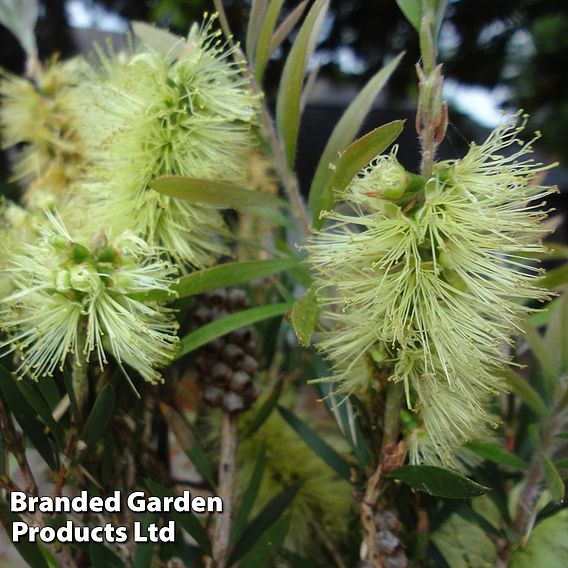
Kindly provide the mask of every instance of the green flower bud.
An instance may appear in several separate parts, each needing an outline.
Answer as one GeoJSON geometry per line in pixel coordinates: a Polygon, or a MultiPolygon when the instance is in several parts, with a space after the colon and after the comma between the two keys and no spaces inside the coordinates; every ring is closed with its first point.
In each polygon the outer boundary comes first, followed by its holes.
{"type": "Polygon", "coordinates": [[[93,294],[100,290],[102,286],[102,282],[95,268],[88,264],[85,263],[71,267],[69,271],[71,288],[77,291],[93,294]]]}
{"type": "Polygon", "coordinates": [[[78,263],[82,263],[88,259],[89,259],[91,255],[89,249],[77,243],[72,243],[71,250],[71,256],[74,262],[78,263]]]}

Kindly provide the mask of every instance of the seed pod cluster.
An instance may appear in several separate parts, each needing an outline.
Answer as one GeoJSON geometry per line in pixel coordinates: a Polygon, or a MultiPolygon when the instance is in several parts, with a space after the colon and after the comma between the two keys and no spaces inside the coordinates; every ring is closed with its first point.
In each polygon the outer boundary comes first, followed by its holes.
{"type": "MultiPolygon", "coordinates": [[[[376,543],[381,555],[381,566],[384,568],[408,568],[408,560],[402,543],[399,537],[400,523],[395,514],[388,510],[378,509],[374,516],[374,523],[376,527],[376,543]]],[[[364,562],[360,564],[359,568],[371,568],[370,564],[364,562]]]]}
{"type": "MultiPolygon", "coordinates": [[[[257,340],[254,328],[249,326],[238,329],[205,345],[198,351],[195,363],[202,387],[202,399],[211,406],[220,407],[227,412],[238,412],[246,410],[251,406],[258,396],[258,390],[254,382],[259,365],[257,357],[257,340]]],[[[212,291],[201,295],[199,304],[194,313],[195,320],[198,325],[204,325],[246,307],[247,303],[246,293],[240,288],[232,287],[212,291]]]]}

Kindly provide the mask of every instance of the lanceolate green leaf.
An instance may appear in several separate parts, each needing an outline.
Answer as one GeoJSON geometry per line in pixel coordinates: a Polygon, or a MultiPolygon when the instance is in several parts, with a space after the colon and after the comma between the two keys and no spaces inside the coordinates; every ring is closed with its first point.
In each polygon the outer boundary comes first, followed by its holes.
{"type": "Polygon", "coordinates": [[[322,154],[315,173],[310,190],[309,201],[310,210],[322,210],[317,206],[323,190],[333,174],[332,165],[339,159],[339,155],[352,142],[360,128],[374,101],[398,65],[404,54],[400,54],[373,76],[362,90],[349,106],[335,127],[322,154]]]}
{"type": "Polygon", "coordinates": [[[281,415],[307,445],[343,479],[350,482],[351,478],[351,471],[349,466],[337,452],[330,446],[312,429],[295,415],[291,412],[283,407],[279,406],[278,409],[281,415]]]}
{"type": "Polygon", "coordinates": [[[271,0],[265,15],[262,21],[256,48],[255,61],[255,74],[256,80],[260,85],[266,65],[270,56],[269,49],[270,44],[276,25],[279,16],[284,2],[284,0],[271,0]]]}
{"type": "Polygon", "coordinates": [[[227,565],[231,566],[246,554],[258,540],[282,515],[294,498],[301,484],[297,483],[286,488],[269,502],[244,530],[242,536],[237,542],[229,558],[227,565]]]}
{"type": "Polygon", "coordinates": [[[179,279],[177,283],[172,285],[171,292],[158,290],[144,294],[131,295],[136,299],[148,301],[160,301],[191,296],[213,289],[246,283],[256,278],[262,278],[294,267],[299,264],[299,260],[294,258],[278,258],[280,259],[225,263],[214,267],[193,272],[179,279]]]}
{"type": "Polygon", "coordinates": [[[423,0],[396,0],[401,10],[407,19],[418,32],[419,32],[422,18],[422,4],[423,0]]]}
{"type": "Polygon", "coordinates": [[[252,308],[235,313],[207,324],[190,333],[181,339],[179,350],[176,357],[178,358],[186,354],[215,339],[242,327],[248,326],[263,320],[282,315],[292,308],[292,302],[285,302],[283,303],[273,304],[252,308]]]}
{"type": "Polygon", "coordinates": [[[559,503],[563,501],[565,493],[564,483],[559,473],[554,464],[547,455],[543,454],[542,453],[541,458],[547,487],[550,491],[553,501],[559,503]]]}
{"type": "Polygon", "coordinates": [[[526,546],[517,548],[511,558],[508,568],[565,568],[568,564],[568,539],[566,538],[568,522],[568,509],[564,509],[554,515],[543,520],[533,528],[526,546]]]}
{"type": "Polygon", "coordinates": [[[568,292],[564,291],[553,307],[550,322],[546,330],[544,342],[550,349],[555,369],[558,371],[558,375],[561,375],[568,371],[568,292]]]}
{"type": "Polygon", "coordinates": [[[294,8],[278,28],[274,34],[270,43],[269,50],[269,55],[275,52],[296,25],[302,16],[308,3],[308,0],[304,0],[294,8]]]}
{"type": "Polygon", "coordinates": [[[248,21],[246,39],[246,52],[249,60],[253,60],[260,29],[266,10],[268,0],[252,0],[251,10],[248,21]]]}
{"type": "Polygon", "coordinates": [[[524,402],[537,414],[542,417],[546,416],[547,412],[547,408],[546,405],[540,396],[524,378],[510,368],[506,368],[498,374],[505,379],[510,390],[524,402]]]}
{"type": "Polygon", "coordinates": [[[8,372],[5,368],[0,366],[0,393],[4,399],[8,408],[15,418],[22,430],[24,434],[31,442],[50,468],[55,469],[56,464],[52,448],[48,438],[45,435],[43,425],[36,417],[35,411],[18,388],[16,384],[17,379],[8,372]]]}
{"type": "Polygon", "coordinates": [[[188,456],[190,460],[197,470],[209,484],[213,490],[215,487],[215,481],[209,463],[208,457],[197,440],[185,418],[173,408],[169,406],[161,406],[164,417],[181,448],[188,456]]]}
{"type": "Polygon", "coordinates": [[[311,337],[318,319],[319,309],[315,287],[311,286],[299,300],[294,305],[291,312],[291,319],[292,325],[301,344],[305,346],[309,346],[311,341],[311,337]]]}
{"type": "Polygon", "coordinates": [[[538,280],[538,285],[544,288],[553,290],[562,286],[568,282],[568,263],[566,263],[561,266],[554,269],[548,270],[544,276],[538,280]]]}
{"type": "Polygon", "coordinates": [[[270,194],[237,187],[228,182],[215,181],[179,176],[161,176],[154,179],[151,183],[151,188],[166,196],[195,202],[199,204],[222,208],[245,209],[251,207],[268,206],[275,207],[287,207],[286,202],[270,194]]]}
{"type": "Polygon", "coordinates": [[[507,467],[516,470],[521,470],[526,468],[526,465],[522,459],[498,445],[478,440],[475,440],[468,443],[465,447],[470,451],[487,460],[507,467]]]}
{"type": "Polygon", "coordinates": [[[279,380],[274,387],[268,398],[264,402],[261,407],[257,410],[255,415],[242,434],[243,438],[249,437],[255,433],[269,417],[276,406],[278,404],[283,387],[283,381],[279,380]]]}
{"type": "Polygon", "coordinates": [[[256,500],[264,472],[266,463],[266,447],[263,445],[257,455],[255,466],[248,483],[235,518],[231,535],[231,540],[234,541],[238,540],[244,528],[256,500]]]}
{"type": "Polygon", "coordinates": [[[175,58],[183,48],[185,43],[182,38],[171,33],[164,29],[159,28],[141,21],[133,21],[132,26],[134,34],[144,45],[162,55],[169,55],[175,58]]]}
{"type": "Polygon", "coordinates": [[[112,419],[115,407],[115,394],[113,385],[107,384],[103,388],[98,395],[79,438],[86,444],[87,448],[91,447],[101,438],[112,419]]]}
{"type": "Polygon", "coordinates": [[[9,29],[16,37],[27,54],[32,54],[36,49],[36,40],[34,30],[36,24],[39,11],[37,0],[0,0],[0,23],[9,29]]]}
{"type": "MultiPolygon", "coordinates": [[[[175,512],[170,515],[198,544],[206,554],[211,554],[211,543],[207,533],[196,516],[190,512],[179,513],[175,512]]],[[[150,479],[146,479],[145,483],[152,495],[162,498],[167,497],[175,497],[174,492],[155,481],[150,479]]]]}
{"type": "Polygon", "coordinates": [[[404,120],[396,120],[375,129],[352,143],[340,157],[335,166],[335,173],[328,181],[322,191],[317,204],[314,204],[314,228],[320,228],[322,223],[320,216],[321,211],[332,209],[338,197],[360,170],[369,164],[371,160],[393,143],[402,131],[404,124],[404,120]]]}
{"type": "Polygon", "coordinates": [[[293,167],[295,159],[300,120],[302,87],[307,63],[312,53],[328,7],[328,0],[316,0],[309,12],[300,30],[284,66],[280,82],[277,99],[276,117],[278,132],[284,141],[285,153],[289,165],[293,167]]]}
{"type": "Polygon", "coordinates": [[[481,495],[489,489],[453,471],[436,466],[424,465],[407,465],[399,468],[390,473],[389,477],[399,480],[411,487],[438,497],[458,499],[466,499],[481,495]]]}
{"type": "Polygon", "coordinates": [[[549,395],[553,396],[557,383],[557,370],[555,365],[551,347],[544,340],[536,329],[528,319],[524,325],[525,336],[524,336],[541,367],[545,386],[549,395]]]}
{"type": "Polygon", "coordinates": [[[53,417],[52,412],[48,405],[40,394],[27,382],[22,380],[17,383],[18,387],[22,393],[41,419],[50,430],[52,432],[60,447],[64,447],[64,434],[61,426],[53,417]]]}

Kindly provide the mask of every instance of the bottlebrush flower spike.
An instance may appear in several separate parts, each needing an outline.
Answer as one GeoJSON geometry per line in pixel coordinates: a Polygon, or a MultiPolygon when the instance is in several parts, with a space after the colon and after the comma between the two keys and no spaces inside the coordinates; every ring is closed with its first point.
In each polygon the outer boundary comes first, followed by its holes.
{"type": "Polygon", "coordinates": [[[106,353],[110,353],[121,366],[126,363],[138,371],[148,382],[158,382],[162,379],[157,369],[170,361],[177,344],[177,325],[170,310],[134,299],[129,296],[158,289],[168,290],[175,269],[161,260],[145,242],[131,233],[125,233],[110,243],[101,232],[88,245],[75,242],[58,216],[47,213],[49,223],[39,225],[40,236],[32,243],[25,244],[14,253],[5,272],[12,280],[13,293],[0,301],[0,327],[9,337],[0,347],[5,353],[16,352],[22,361],[18,373],[28,373],[34,378],[52,375],[56,368],[63,366],[69,353],[80,366],[94,350],[101,368],[107,363],[106,353]]]}
{"type": "Polygon", "coordinates": [[[96,167],[85,189],[95,199],[99,218],[114,231],[131,229],[151,243],[161,246],[178,260],[200,268],[226,250],[218,238],[224,231],[224,223],[218,210],[163,196],[148,187],[152,179],[161,175],[181,175],[201,179],[231,181],[242,180],[246,172],[248,152],[252,144],[251,130],[256,118],[258,102],[242,72],[242,66],[232,61],[233,53],[227,49],[220,38],[221,32],[213,30],[211,17],[199,28],[192,28],[184,48],[176,58],[143,49],[128,57],[103,58],[103,71],[85,86],[76,104],[85,138],[89,140],[88,153],[96,167]]]}
{"type": "Polygon", "coordinates": [[[464,159],[437,163],[432,178],[418,183],[415,175],[401,176],[394,155],[378,157],[352,181],[344,198],[345,208],[326,214],[331,222],[324,230],[315,234],[309,245],[309,258],[324,304],[329,330],[322,334],[318,347],[327,354],[333,365],[334,378],[346,393],[388,380],[404,382],[407,406],[416,412],[419,425],[407,438],[411,461],[452,464],[454,451],[465,442],[479,435],[488,422],[487,404],[490,396],[503,387],[494,372],[503,364],[503,347],[518,329],[520,317],[532,310],[525,303],[544,300],[548,294],[538,286],[539,269],[533,265],[532,254],[544,250],[539,240],[545,233],[542,223],[546,216],[537,202],[556,189],[542,186],[537,181],[548,168],[531,159],[532,146],[517,139],[527,119],[517,116],[497,128],[482,145],[472,144],[464,159]]]}
{"type": "Polygon", "coordinates": [[[35,83],[23,78],[4,73],[0,86],[0,118],[3,149],[23,143],[23,148],[17,152],[14,167],[14,180],[27,183],[24,198],[30,208],[44,209],[61,204],[68,193],[69,187],[79,178],[83,165],[82,146],[75,128],[71,105],[74,88],[78,85],[86,70],[85,62],[80,58],[73,58],[63,63],[52,59],[45,68],[39,70],[35,83]]]}

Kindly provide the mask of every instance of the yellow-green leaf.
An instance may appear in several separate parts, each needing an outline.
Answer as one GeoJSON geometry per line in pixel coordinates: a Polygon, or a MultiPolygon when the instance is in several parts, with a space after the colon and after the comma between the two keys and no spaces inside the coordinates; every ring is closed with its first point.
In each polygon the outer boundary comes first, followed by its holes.
{"type": "Polygon", "coordinates": [[[309,208],[316,211],[316,219],[321,209],[318,205],[319,200],[324,188],[333,175],[332,166],[338,161],[339,156],[354,139],[371,107],[374,101],[398,65],[404,54],[402,52],[371,78],[355,99],[351,103],[335,127],[320,158],[310,189],[309,202],[309,208]]]}
{"type": "Polygon", "coordinates": [[[161,176],[154,179],[150,184],[151,188],[164,195],[171,197],[195,202],[204,205],[223,208],[245,209],[251,207],[283,207],[287,206],[286,202],[270,194],[252,190],[236,187],[229,182],[208,180],[181,176],[161,176]]]}
{"type": "Polygon", "coordinates": [[[255,52],[255,77],[257,82],[261,84],[266,65],[270,56],[269,49],[270,44],[276,25],[279,16],[284,2],[284,0],[271,0],[261,25],[255,52]]]}
{"type": "Polygon", "coordinates": [[[176,359],[191,352],[216,338],[227,334],[235,330],[267,319],[285,314],[292,306],[291,301],[252,308],[238,312],[212,322],[201,327],[185,336],[181,339],[179,348],[176,359]]]}
{"type": "Polygon", "coordinates": [[[559,473],[554,464],[546,454],[541,454],[541,460],[543,467],[546,484],[551,494],[552,498],[556,503],[560,503],[564,500],[565,492],[564,484],[562,478],[559,473]]]}
{"type": "Polygon", "coordinates": [[[265,15],[268,0],[252,0],[251,10],[249,15],[246,38],[246,52],[249,60],[253,60],[261,24],[265,15]]]}
{"type": "Polygon", "coordinates": [[[304,0],[294,8],[278,28],[272,37],[269,48],[269,56],[276,51],[292,30],[301,18],[308,3],[308,0],[304,0]]]}
{"type": "Polygon", "coordinates": [[[329,0],[316,0],[305,19],[286,61],[281,77],[277,98],[276,119],[278,132],[284,142],[285,154],[290,168],[294,165],[300,121],[302,87],[307,63],[313,51],[329,4],[329,0]]]}
{"type": "Polygon", "coordinates": [[[141,294],[131,294],[131,298],[143,301],[164,301],[170,299],[192,296],[212,289],[237,285],[245,283],[257,278],[262,278],[298,266],[299,260],[295,258],[277,258],[279,259],[231,262],[193,272],[180,278],[178,282],[172,285],[171,291],[157,290],[141,294]]]}
{"type": "Polygon", "coordinates": [[[332,209],[337,199],[358,172],[367,165],[376,155],[381,153],[393,143],[402,131],[404,124],[404,120],[395,120],[371,131],[351,144],[340,157],[335,167],[335,172],[323,189],[314,211],[314,227],[319,228],[323,222],[319,212],[332,209]]]}
{"type": "Polygon", "coordinates": [[[399,480],[411,487],[435,496],[456,499],[466,499],[480,495],[486,492],[489,489],[469,479],[454,471],[436,466],[426,465],[407,465],[399,468],[390,473],[389,477],[399,480]]]}
{"type": "Polygon", "coordinates": [[[132,26],[134,34],[145,46],[164,56],[168,55],[175,59],[180,54],[185,44],[184,39],[165,30],[141,21],[133,21],[132,26]]]}
{"type": "Polygon", "coordinates": [[[301,344],[305,346],[310,346],[311,338],[318,318],[319,308],[315,287],[311,286],[299,300],[295,302],[291,312],[291,323],[301,344]]]}

